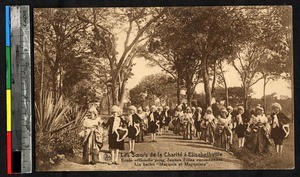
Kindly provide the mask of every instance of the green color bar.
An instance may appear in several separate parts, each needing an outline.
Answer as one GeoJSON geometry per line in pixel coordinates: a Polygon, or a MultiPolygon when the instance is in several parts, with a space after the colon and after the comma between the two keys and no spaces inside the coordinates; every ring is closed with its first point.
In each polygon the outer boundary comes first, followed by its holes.
{"type": "Polygon", "coordinates": [[[12,47],[8,46],[6,48],[6,89],[11,89],[11,48],[12,47]]]}

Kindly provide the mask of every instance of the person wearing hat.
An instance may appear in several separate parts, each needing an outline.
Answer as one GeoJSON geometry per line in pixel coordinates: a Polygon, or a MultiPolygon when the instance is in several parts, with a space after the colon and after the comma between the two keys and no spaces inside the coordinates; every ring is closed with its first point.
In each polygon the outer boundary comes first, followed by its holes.
{"type": "Polygon", "coordinates": [[[201,127],[201,124],[202,122],[205,123],[204,119],[202,117],[202,109],[201,107],[197,107],[195,112],[193,116],[194,120],[194,125],[196,132],[196,136],[199,141],[201,137],[201,134],[203,130],[201,127]]]}
{"type": "Polygon", "coordinates": [[[150,133],[152,142],[156,142],[156,134],[158,130],[159,126],[159,114],[158,114],[156,106],[152,105],[154,106],[151,106],[150,112],[148,116],[147,115],[149,127],[148,128],[148,133],[150,133]]]}
{"type": "Polygon", "coordinates": [[[140,131],[140,126],[141,118],[136,114],[137,110],[137,108],[133,105],[129,107],[129,112],[130,112],[128,116],[128,135],[127,135],[129,139],[129,153],[130,153],[134,154],[135,146],[135,140],[140,131]]]}
{"type": "Polygon", "coordinates": [[[84,118],[82,131],[81,131],[80,135],[83,139],[83,160],[85,164],[94,164],[99,161],[99,152],[103,145],[103,130],[101,126],[102,122],[101,118],[97,116],[97,112],[94,111],[96,110],[90,108],[87,112],[84,118]]]}
{"type": "Polygon", "coordinates": [[[192,111],[190,107],[187,107],[186,109],[186,113],[184,113],[184,116],[182,120],[183,128],[183,139],[192,139],[192,125],[194,124],[193,120],[193,116],[192,111]]]}
{"type": "Polygon", "coordinates": [[[216,126],[216,119],[213,114],[212,112],[212,108],[210,107],[209,106],[206,110],[206,112],[204,116],[204,119],[206,123],[206,127],[205,136],[206,143],[213,144],[215,140],[214,131],[214,130],[216,126]]]}
{"type": "Polygon", "coordinates": [[[179,104],[176,108],[176,110],[174,114],[174,120],[173,118],[172,122],[174,126],[174,131],[173,129],[174,134],[175,134],[178,135],[176,134],[182,135],[182,123],[181,123],[184,116],[183,109],[182,111],[182,106],[180,105],[179,104]]]}
{"type": "Polygon", "coordinates": [[[245,138],[245,134],[248,122],[249,122],[249,116],[246,114],[245,113],[244,108],[242,106],[238,106],[238,115],[236,117],[236,129],[235,129],[238,139],[238,144],[239,148],[242,148],[244,146],[245,138]]]}
{"type": "Polygon", "coordinates": [[[263,113],[263,108],[260,106],[256,106],[255,110],[255,114],[250,118],[249,125],[246,130],[245,135],[245,145],[248,149],[254,153],[265,153],[269,151],[270,139],[269,141],[270,128],[271,128],[267,118],[263,113]]]}
{"type": "Polygon", "coordinates": [[[214,146],[218,147],[223,148],[227,151],[229,150],[232,138],[231,139],[232,133],[231,129],[232,127],[232,121],[226,108],[225,107],[221,107],[220,110],[220,115],[217,120],[217,126],[215,130],[215,141],[214,146]]]}
{"type": "Polygon", "coordinates": [[[145,121],[147,120],[144,113],[143,114],[143,110],[140,106],[137,110],[137,115],[141,118],[140,127],[141,128],[139,133],[138,134],[136,138],[136,143],[139,143],[144,142],[144,136],[145,132],[147,129],[145,121]]]}
{"type": "Polygon", "coordinates": [[[108,128],[108,140],[109,148],[111,152],[111,159],[112,159],[110,164],[113,164],[118,165],[118,162],[119,150],[124,150],[124,140],[126,137],[128,133],[128,131],[125,127],[127,124],[127,122],[122,118],[120,114],[121,112],[120,108],[118,106],[114,105],[111,109],[112,116],[109,118],[107,122],[102,124],[104,128],[108,128]]]}
{"type": "Polygon", "coordinates": [[[272,106],[272,111],[273,113],[271,115],[271,137],[274,141],[275,146],[276,150],[276,153],[282,154],[283,152],[283,141],[289,134],[289,125],[290,119],[282,112],[282,108],[280,104],[278,103],[273,103],[272,106]]]}

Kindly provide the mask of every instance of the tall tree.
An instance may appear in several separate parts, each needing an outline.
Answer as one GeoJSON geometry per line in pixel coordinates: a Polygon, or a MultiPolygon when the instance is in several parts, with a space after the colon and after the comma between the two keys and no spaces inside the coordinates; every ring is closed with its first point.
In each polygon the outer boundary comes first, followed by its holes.
{"type": "Polygon", "coordinates": [[[239,74],[241,79],[244,90],[244,105],[247,110],[248,106],[248,93],[251,87],[259,81],[259,80],[264,79],[264,95],[266,85],[271,79],[275,79],[285,70],[284,66],[290,53],[290,44],[288,43],[290,32],[289,26],[283,25],[283,21],[290,18],[286,16],[282,16],[283,14],[288,15],[282,12],[286,9],[282,7],[263,7],[258,9],[254,8],[245,8],[245,15],[247,19],[247,22],[251,28],[251,35],[241,44],[237,44],[237,52],[234,60],[232,60],[232,64],[239,74]]]}
{"type": "MultiPolygon", "coordinates": [[[[80,35],[84,34],[88,24],[79,21],[75,16],[74,9],[37,9],[35,12],[34,17],[36,25],[34,27],[34,43],[36,51],[34,56],[41,57],[36,59],[37,63],[41,59],[41,88],[40,93],[43,93],[45,88],[45,84],[49,85],[52,92],[54,105],[59,97],[66,93],[64,89],[65,77],[72,75],[73,78],[78,80],[83,79],[85,75],[80,73],[85,66],[84,58],[77,55],[85,50],[79,44],[80,35]],[[47,73],[51,77],[45,77],[47,73]],[[49,78],[50,80],[45,80],[45,78],[49,78]],[[50,81],[50,84],[46,83],[50,81]]],[[[67,83],[73,84],[72,80],[67,83]]]]}
{"type": "Polygon", "coordinates": [[[109,61],[111,82],[112,103],[118,105],[122,105],[126,83],[131,74],[131,69],[133,65],[132,61],[136,56],[139,51],[138,48],[140,48],[147,39],[146,35],[156,21],[162,16],[163,12],[162,8],[107,8],[105,13],[100,13],[104,11],[102,10],[93,8],[91,11],[84,14],[78,13],[78,18],[82,21],[91,24],[94,37],[94,41],[92,50],[97,54],[100,55],[109,61]],[[123,41],[119,38],[121,32],[123,35],[123,41]]]}
{"type": "MultiPolygon", "coordinates": [[[[189,76],[185,79],[187,84],[193,83],[195,85],[201,80],[204,84],[204,88],[206,96],[206,104],[207,106],[211,105],[211,92],[215,82],[211,83],[211,77],[215,78],[216,62],[223,59],[234,51],[233,44],[243,39],[239,37],[243,35],[247,32],[241,33],[243,31],[247,31],[243,19],[243,13],[236,8],[222,7],[202,7],[200,8],[169,8],[164,18],[163,23],[159,24],[156,31],[160,40],[158,41],[163,43],[163,50],[157,51],[157,53],[161,52],[160,55],[165,55],[160,59],[155,59],[157,64],[162,67],[166,71],[170,73],[170,70],[176,73],[178,80],[183,80],[179,77],[182,73],[179,72],[180,70],[187,71],[182,75],[186,76],[192,74],[196,77],[189,76]],[[178,71],[173,69],[177,69],[174,61],[182,61],[184,60],[193,61],[186,65],[187,67],[180,62],[178,71]],[[186,51],[190,51],[194,54],[188,55],[186,51]],[[189,60],[187,60],[188,56],[191,56],[189,60]],[[192,78],[197,80],[195,82],[192,78]]],[[[186,87],[190,89],[190,85],[186,87]]]]}

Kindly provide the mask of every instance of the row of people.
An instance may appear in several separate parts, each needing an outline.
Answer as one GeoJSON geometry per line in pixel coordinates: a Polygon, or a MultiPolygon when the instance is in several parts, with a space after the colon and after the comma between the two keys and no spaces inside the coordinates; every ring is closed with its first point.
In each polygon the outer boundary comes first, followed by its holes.
{"type": "Polygon", "coordinates": [[[174,134],[182,135],[184,139],[190,139],[194,136],[216,146],[229,150],[233,140],[234,133],[237,134],[239,147],[246,147],[254,152],[262,152],[267,151],[271,137],[276,145],[276,152],[281,154],[283,148],[282,143],[284,139],[288,135],[289,131],[288,125],[289,119],[282,111],[281,104],[274,103],[270,122],[263,113],[263,107],[257,106],[253,114],[247,114],[241,106],[237,107],[236,111],[231,107],[220,107],[218,117],[214,116],[212,107],[208,107],[204,114],[200,107],[194,108],[187,107],[184,113],[181,106],[177,106],[175,111],[171,111],[167,106],[164,110],[155,106],[147,107],[143,110],[134,106],[129,106],[129,113],[126,117],[121,114],[121,109],[117,106],[112,106],[111,111],[112,115],[105,124],[94,109],[90,109],[83,123],[83,132],[80,133],[83,138],[83,158],[86,163],[93,163],[99,160],[97,156],[103,144],[103,128],[108,128],[108,142],[111,153],[112,160],[111,164],[117,164],[118,158],[119,150],[124,150],[124,138],[129,137],[129,152],[134,154],[135,148],[135,142],[144,142],[144,135],[148,133],[151,137],[151,141],[156,142],[156,134],[162,134],[165,128],[173,129],[174,134]]]}

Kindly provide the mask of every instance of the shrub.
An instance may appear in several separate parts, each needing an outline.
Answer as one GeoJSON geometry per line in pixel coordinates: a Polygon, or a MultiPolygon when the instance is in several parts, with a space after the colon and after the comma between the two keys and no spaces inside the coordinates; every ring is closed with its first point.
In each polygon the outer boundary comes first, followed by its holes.
{"type": "Polygon", "coordinates": [[[35,113],[36,145],[36,152],[37,168],[40,169],[51,164],[59,162],[59,159],[57,158],[57,154],[63,154],[74,153],[75,150],[81,148],[81,141],[78,137],[78,134],[81,129],[81,127],[85,112],[81,108],[75,104],[73,104],[66,100],[59,98],[56,104],[54,104],[52,98],[52,94],[48,92],[44,97],[39,104],[35,103],[35,113]]]}

